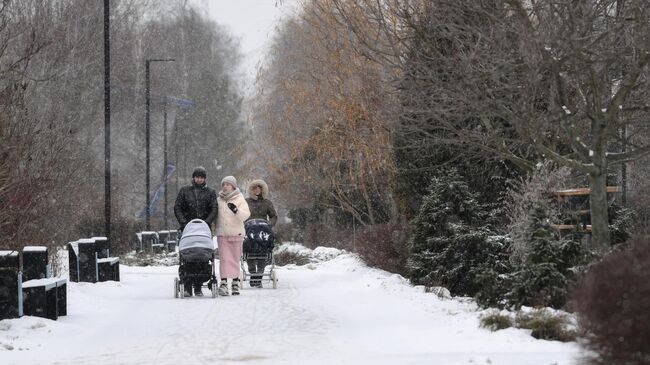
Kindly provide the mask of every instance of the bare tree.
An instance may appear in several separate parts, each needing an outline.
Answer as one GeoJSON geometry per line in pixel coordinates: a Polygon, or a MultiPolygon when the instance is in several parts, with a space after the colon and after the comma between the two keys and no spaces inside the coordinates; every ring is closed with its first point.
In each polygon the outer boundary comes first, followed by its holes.
{"type": "MultiPolygon", "coordinates": [[[[0,3],[0,207],[0,234],[14,249],[29,244],[60,244],[84,234],[101,235],[103,216],[103,174],[102,3],[93,0],[13,1],[0,3]]],[[[166,95],[193,100],[197,106],[185,122],[186,136],[201,136],[184,142],[191,147],[183,150],[203,161],[188,161],[197,164],[228,157],[217,148],[234,143],[237,138],[223,138],[224,132],[237,131],[239,99],[231,71],[238,60],[236,46],[228,34],[194,10],[178,1],[111,0],[113,147],[113,200],[116,222],[135,224],[135,214],[144,206],[144,142],[144,59],[148,57],[186,57],[168,72],[155,73],[153,99],[153,186],[162,162],[162,101],[166,95]]],[[[177,141],[174,134],[170,117],[170,140],[177,141]]]]}
{"type": "Polygon", "coordinates": [[[450,144],[472,148],[507,159],[523,167],[530,167],[536,158],[547,158],[587,175],[591,186],[590,203],[594,242],[599,249],[606,250],[610,242],[606,191],[607,175],[612,165],[634,160],[650,152],[648,140],[635,139],[622,151],[620,130],[625,129],[638,135],[647,129],[648,104],[648,61],[650,57],[650,10],[643,0],[552,0],[446,1],[387,0],[383,2],[364,0],[335,0],[341,13],[354,13],[361,9],[367,13],[366,22],[374,23],[387,41],[378,44],[359,31],[361,23],[347,20],[347,24],[363,42],[367,53],[375,59],[399,68],[403,76],[402,83],[404,130],[434,144],[450,144]]]}
{"type": "Polygon", "coordinates": [[[62,130],[46,120],[42,120],[31,105],[34,86],[33,64],[54,41],[49,32],[57,30],[46,17],[52,9],[48,4],[32,1],[4,1],[0,9],[0,157],[0,219],[0,232],[10,248],[18,248],[30,241],[40,240],[43,236],[38,224],[44,208],[48,206],[47,195],[52,190],[60,165],[60,161],[68,140],[62,130]]]}

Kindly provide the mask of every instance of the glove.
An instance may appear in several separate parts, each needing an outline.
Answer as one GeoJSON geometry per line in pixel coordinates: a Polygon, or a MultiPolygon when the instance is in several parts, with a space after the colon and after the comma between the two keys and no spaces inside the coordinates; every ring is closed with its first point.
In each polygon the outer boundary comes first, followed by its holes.
{"type": "Polygon", "coordinates": [[[238,209],[235,204],[231,203],[228,203],[227,205],[230,210],[234,213],[236,214],[238,210],[238,209]]]}

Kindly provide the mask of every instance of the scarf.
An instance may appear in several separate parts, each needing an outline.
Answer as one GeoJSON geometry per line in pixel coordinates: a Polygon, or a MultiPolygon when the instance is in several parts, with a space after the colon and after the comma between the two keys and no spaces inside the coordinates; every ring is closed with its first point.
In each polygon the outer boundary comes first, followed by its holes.
{"type": "Polygon", "coordinates": [[[235,189],[229,193],[226,193],[226,192],[222,190],[219,192],[219,196],[224,200],[227,201],[239,194],[240,194],[240,190],[237,188],[235,189]]]}

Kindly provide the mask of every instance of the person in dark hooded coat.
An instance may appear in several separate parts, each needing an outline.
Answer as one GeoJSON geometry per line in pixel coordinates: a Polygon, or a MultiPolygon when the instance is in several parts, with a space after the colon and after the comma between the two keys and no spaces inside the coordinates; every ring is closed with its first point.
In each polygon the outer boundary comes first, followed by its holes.
{"type": "MultiPolygon", "coordinates": [[[[267,220],[272,227],[277,223],[278,216],[273,204],[268,198],[269,190],[268,186],[264,180],[258,179],[251,182],[248,187],[248,198],[246,198],[250,211],[250,216],[247,220],[258,219],[262,219],[267,220]]],[[[268,265],[267,260],[261,259],[249,259],[247,262],[250,274],[263,273],[266,265],[268,265]]],[[[261,275],[252,275],[250,283],[251,287],[262,287],[261,275]]]]}

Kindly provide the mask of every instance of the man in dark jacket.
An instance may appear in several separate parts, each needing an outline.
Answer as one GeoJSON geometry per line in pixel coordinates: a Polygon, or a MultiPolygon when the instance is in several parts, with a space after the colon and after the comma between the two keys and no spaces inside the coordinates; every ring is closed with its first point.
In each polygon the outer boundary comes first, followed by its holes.
{"type": "MultiPolygon", "coordinates": [[[[193,219],[200,219],[206,222],[211,229],[217,214],[217,199],[215,190],[207,186],[206,182],[207,172],[205,168],[201,167],[197,167],[192,174],[192,185],[182,187],[179,192],[174,207],[174,212],[180,226],[180,230],[183,231],[186,225],[193,219]]],[[[185,282],[185,296],[192,296],[191,289],[194,285],[194,293],[198,296],[202,296],[201,287],[203,283],[199,281],[197,282],[185,282]]]]}
{"type": "MultiPolygon", "coordinates": [[[[265,181],[261,180],[254,180],[249,184],[248,191],[249,196],[246,200],[250,211],[250,216],[247,221],[254,219],[263,219],[268,221],[271,226],[275,225],[277,221],[277,213],[272,203],[268,198],[269,189],[265,181]]],[[[263,259],[249,259],[247,262],[250,274],[263,273],[268,262],[263,259]]],[[[262,287],[261,275],[251,276],[250,286],[254,287],[262,287]]]]}
{"type": "Polygon", "coordinates": [[[216,218],[217,212],[217,203],[215,190],[207,186],[206,181],[207,172],[205,168],[201,167],[197,167],[192,174],[192,185],[182,187],[179,192],[174,207],[174,213],[180,225],[181,232],[187,223],[193,219],[200,219],[205,221],[211,228],[216,218]]]}

